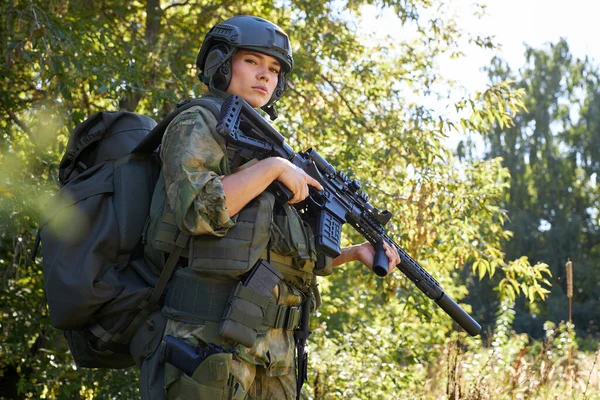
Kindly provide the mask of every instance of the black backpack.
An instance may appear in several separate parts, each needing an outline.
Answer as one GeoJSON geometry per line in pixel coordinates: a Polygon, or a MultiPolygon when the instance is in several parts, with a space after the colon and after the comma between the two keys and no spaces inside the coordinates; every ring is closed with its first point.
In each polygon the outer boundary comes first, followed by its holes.
{"type": "Polygon", "coordinates": [[[153,272],[143,258],[142,236],[148,217],[154,188],[160,172],[160,160],[156,150],[168,125],[177,114],[194,105],[201,105],[208,109],[218,118],[220,108],[209,96],[177,104],[177,108],[158,124],[152,118],[129,112],[101,112],[94,114],[77,126],[71,134],[66,151],[59,165],[60,190],[54,197],[47,216],[39,229],[34,254],[41,238],[43,245],[43,265],[44,285],[52,326],[63,330],[72,354],[78,366],[93,368],[125,368],[135,364],[129,350],[130,339],[149,315],[159,307],[160,300],[185,244],[175,245],[161,272],[153,272]]]}

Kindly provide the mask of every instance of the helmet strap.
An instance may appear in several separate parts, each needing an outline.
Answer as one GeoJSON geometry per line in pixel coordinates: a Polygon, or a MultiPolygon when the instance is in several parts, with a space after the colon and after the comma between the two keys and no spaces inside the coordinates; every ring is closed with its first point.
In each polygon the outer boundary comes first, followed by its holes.
{"type": "Polygon", "coordinates": [[[272,121],[276,119],[278,116],[277,110],[275,109],[274,105],[267,105],[260,108],[267,113],[272,121]]]}
{"type": "Polygon", "coordinates": [[[230,96],[230,94],[226,92],[215,88],[209,85],[208,87],[210,92],[216,96],[220,98],[225,99],[230,96]]]}

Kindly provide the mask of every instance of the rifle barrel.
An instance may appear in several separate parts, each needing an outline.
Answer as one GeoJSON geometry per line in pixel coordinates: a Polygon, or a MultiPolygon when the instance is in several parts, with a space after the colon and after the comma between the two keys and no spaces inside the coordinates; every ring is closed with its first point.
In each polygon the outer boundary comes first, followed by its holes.
{"type": "Polygon", "coordinates": [[[397,248],[401,258],[401,263],[396,267],[406,276],[426,295],[433,300],[457,323],[468,333],[472,336],[478,335],[481,330],[481,326],[448,295],[443,290],[441,286],[424,268],[399,246],[388,238],[397,248]]]}

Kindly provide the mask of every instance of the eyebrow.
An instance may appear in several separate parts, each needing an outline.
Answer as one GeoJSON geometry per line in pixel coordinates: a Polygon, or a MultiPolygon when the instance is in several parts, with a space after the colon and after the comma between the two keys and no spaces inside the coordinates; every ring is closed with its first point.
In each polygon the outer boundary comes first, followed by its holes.
{"type": "MultiPolygon", "coordinates": [[[[251,55],[255,56],[261,59],[265,59],[265,55],[259,52],[251,50],[245,50],[244,48],[244,52],[251,55]]],[[[272,63],[279,67],[281,67],[281,64],[275,59],[272,63]]]]}

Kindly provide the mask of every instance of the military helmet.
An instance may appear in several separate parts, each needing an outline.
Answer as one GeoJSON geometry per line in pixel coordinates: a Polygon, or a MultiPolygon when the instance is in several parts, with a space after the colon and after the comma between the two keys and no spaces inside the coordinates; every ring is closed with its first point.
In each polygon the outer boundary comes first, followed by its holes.
{"type": "Polygon", "coordinates": [[[196,64],[199,70],[198,77],[212,90],[225,91],[229,85],[231,78],[231,57],[238,48],[253,50],[272,56],[280,62],[282,68],[279,76],[278,83],[271,98],[265,107],[270,106],[281,97],[286,87],[287,74],[293,69],[293,62],[292,51],[288,36],[280,27],[262,18],[245,15],[232,17],[214,26],[207,34],[198,55],[196,64]]]}

